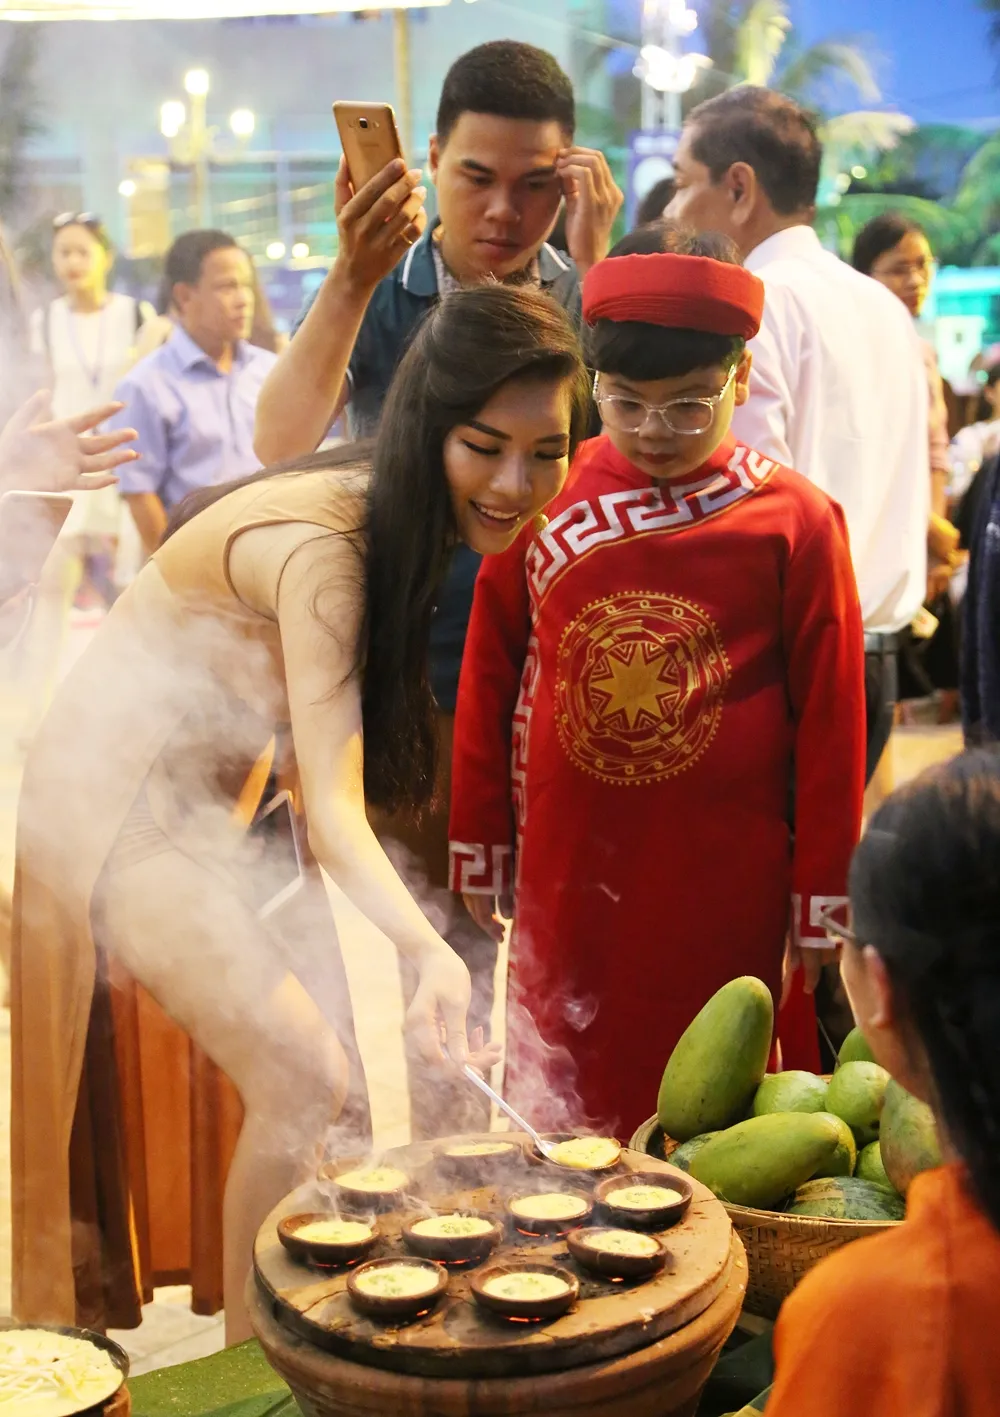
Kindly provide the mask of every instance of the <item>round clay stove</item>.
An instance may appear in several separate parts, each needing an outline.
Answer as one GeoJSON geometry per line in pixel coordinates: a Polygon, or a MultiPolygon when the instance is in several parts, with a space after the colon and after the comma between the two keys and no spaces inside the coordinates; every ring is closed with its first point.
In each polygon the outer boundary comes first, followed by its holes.
{"type": "MultiPolygon", "coordinates": [[[[510,1199],[560,1191],[552,1172],[527,1160],[527,1138],[510,1134],[522,1153],[513,1172],[500,1164],[477,1186],[443,1179],[440,1164],[443,1147],[480,1139],[465,1137],[392,1149],[380,1160],[408,1177],[408,1207],[379,1214],[377,1247],[363,1265],[320,1273],[293,1259],[277,1235],[284,1218],[329,1210],[329,1177],[350,1169],[349,1161],[334,1161],[319,1180],[297,1189],[270,1215],[257,1236],[247,1304],[252,1326],[272,1364],[292,1387],[304,1417],[380,1417],[402,1410],[415,1417],[504,1417],[531,1412],[566,1417],[691,1417],[714,1361],[735,1323],[746,1286],[746,1262],[724,1208],[701,1183],[691,1182],[696,1202],[669,1234],[669,1263],[650,1275],[623,1281],[579,1265],[560,1235],[522,1233],[506,1224],[494,1252],[484,1262],[440,1271],[445,1286],[431,1306],[414,1315],[363,1311],[354,1300],[359,1277],[374,1265],[435,1264],[413,1256],[402,1232],[423,1218],[463,1213],[499,1217],[510,1199]],[[543,1273],[550,1269],[571,1275],[580,1292],[564,1313],[539,1320],[513,1317],[483,1306],[472,1287],[498,1266],[543,1273]]],[[[665,1185],[674,1185],[677,1172],[666,1164],[625,1150],[615,1181],[652,1170],[665,1185]]],[[[582,1210],[588,1213],[592,1198],[581,1184],[582,1210]]]]}

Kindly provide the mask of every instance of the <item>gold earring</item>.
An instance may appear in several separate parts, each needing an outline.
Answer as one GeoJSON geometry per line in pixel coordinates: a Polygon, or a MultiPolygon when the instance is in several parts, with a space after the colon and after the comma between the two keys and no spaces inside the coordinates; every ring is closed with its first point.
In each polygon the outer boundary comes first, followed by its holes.
{"type": "Polygon", "coordinates": [[[533,527],[536,534],[543,532],[549,523],[549,518],[543,512],[539,512],[533,519],[533,527]]]}

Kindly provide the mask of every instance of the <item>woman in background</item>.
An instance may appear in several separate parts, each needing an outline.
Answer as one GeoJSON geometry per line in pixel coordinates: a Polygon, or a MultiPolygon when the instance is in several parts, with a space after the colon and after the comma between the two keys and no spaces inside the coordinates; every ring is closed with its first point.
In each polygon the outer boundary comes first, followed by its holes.
{"type": "Polygon", "coordinates": [[[876,1059],[911,1093],[931,1104],[946,1164],[918,1175],[908,1188],[906,1221],[881,1235],[850,1244],[815,1268],[784,1303],[775,1331],[776,1380],[765,1410],[769,1417],[994,1417],[1000,1388],[1000,1144],[1000,753],[980,750],[962,755],[895,792],[877,811],[855,855],[850,877],[851,925],[843,930],[842,974],[856,1017],[876,1059]]]}
{"type": "MultiPolygon", "coordinates": [[[[68,419],[112,401],[116,387],[135,359],[137,337],[145,321],[153,315],[151,306],[108,288],[115,253],[103,222],[92,213],[67,213],[54,219],[51,253],[53,272],[63,293],[33,314],[30,323],[31,352],[45,363],[55,419],[68,419]]],[[[137,535],[115,486],[77,498],[46,568],[27,644],[23,693],[28,709],[27,736],[47,705],[60,669],[72,612],[76,608],[81,627],[95,629],[122,587],[136,574],[141,558],[137,535]]]]}
{"type": "MultiPolygon", "coordinates": [[[[934,347],[928,340],[921,340],[929,385],[928,439],[931,479],[931,528],[928,538],[929,563],[926,605],[939,624],[931,637],[918,638],[907,630],[900,660],[900,699],[923,697],[939,690],[941,722],[949,721],[958,711],[958,624],[948,592],[952,577],[961,559],[958,555],[959,535],[948,519],[951,478],[947,405],[934,347]]],[[[917,222],[892,210],[869,221],[856,236],[852,259],[854,268],[880,282],[904,304],[914,320],[918,320],[928,295],[934,270],[934,258],[927,236],[917,222]]]]}

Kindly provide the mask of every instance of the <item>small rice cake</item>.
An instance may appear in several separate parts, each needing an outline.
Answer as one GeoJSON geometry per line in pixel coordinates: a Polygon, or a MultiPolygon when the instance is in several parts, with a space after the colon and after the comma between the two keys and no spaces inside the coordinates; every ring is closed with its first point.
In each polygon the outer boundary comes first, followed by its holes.
{"type": "Polygon", "coordinates": [[[558,1276],[544,1272],[525,1270],[492,1277],[483,1284],[483,1293],[505,1300],[521,1302],[544,1301],[567,1294],[570,1286],[558,1276]]]}
{"type": "Polygon", "coordinates": [[[438,1287],[438,1275],[424,1266],[400,1261],[399,1263],[381,1266],[358,1272],[354,1280],[355,1287],[365,1295],[380,1298],[414,1298],[431,1293],[438,1287]]]}
{"type": "Polygon", "coordinates": [[[311,1221],[293,1231],[296,1239],[312,1243],[327,1245],[351,1245],[363,1242],[371,1238],[373,1232],[371,1226],[362,1222],[332,1218],[328,1220],[311,1221]]]}
{"type": "Polygon", "coordinates": [[[560,1165],[582,1170],[599,1169],[614,1165],[619,1159],[621,1152],[621,1145],[614,1138],[599,1137],[578,1137],[555,1144],[548,1158],[560,1165]]]}
{"type": "Polygon", "coordinates": [[[639,1232],[623,1230],[594,1230],[581,1236],[581,1242],[588,1248],[607,1253],[631,1257],[651,1258],[659,1252],[659,1246],[656,1240],[639,1232]]]}
{"type": "Polygon", "coordinates": [[[585,1214],[588,1209],[587,1201],[582,1197],[563,1193],[553,1192],[518,1197],[510,1203],[510,1210],[515,1216],[528,1220],[569,1220],[585,1214]]]}
{"type": "Polygon", "coordinates": [[[614,1188],[606,1195],[604,1204],[612,1208],[640,1211],[659,1210],[681,1202],[684,1198],[682,1193],[669,1187],[643,1184],[614,1188]]]}
{"type": "Polygon", "coordinates": [[[409,1184],[409,1176],[403,1171],[390,1165],[380,1167],[363,1167],[348,1171],[336,1176],[336,1184],[355,1191],[377,1194],[391,1194],[403,1189],[409,1184]]]}
{"type": "Polygon", "coordinates": [[[410,1227],[413,1233],[425,1238],[436,1239],[446,1239],[487,1235],[493,1228],[492,1222],[482,1217],[452,1214],[444,1216],[432,1217],[415,1223],[410,1227]]]}
{"type": "Polygon", "coordinates": [[[463,1159],[496,1157],[516,1150],[514,1143],[498,1141],[478,1141],[480,1142],[457,1143],[446,1148],[443,1154],[449,1157],[463,1159]]]}

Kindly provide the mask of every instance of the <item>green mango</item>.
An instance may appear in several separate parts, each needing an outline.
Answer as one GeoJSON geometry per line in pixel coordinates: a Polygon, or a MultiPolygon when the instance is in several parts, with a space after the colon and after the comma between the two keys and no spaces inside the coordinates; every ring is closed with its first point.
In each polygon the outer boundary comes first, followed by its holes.
{"type": "Polygon", "coordinates": [[[690,1174],[724,1200],[736,1205],[775,1210],[801,1185],[828,1167],[842,1142],[841,1131],[832,1119],[822,1114],[783,1113],[751,1118],[724,1131],[701,1148],[691,1161],[690,1174]]]}
{"type": "Polygon", "coordinates": [[[848,1062],[856,1061],[875,1062],[871,1049],[860,1028],[854,1027],[846,1037],[839,1052],[837,1066],[838,1068],[848,1062]]]}
{"type": "Polygon", "coordinates": [[[755,1116],[784,1112],[816,1113],[826,1110],[827,1083],[809,1071],[791,1070],[765,1076],[755,1094],[752,1111],[755,1116]]]}
{"type": "Polygon", "coordinates": [[[886,1090],[880,1137],[881,1160],[888,1178],[897,1191],[905,1195],[914,1177],[921,1172],[942,1165],[942,1160],[935,1119],[930,1108],[892,1080],[886,1090]]]}
{"type": "MultiPolygon", "coordinates": [[[[892,1184],[887,1175],[881,1157],[881,1141],[875,1141],[863,1148],[859,1154],[855,1171],[856,1177],[893,1189],[892,1184]]],[[[886,1111],[883,1107],[883,1123],[886,1111]]]]}
{"type": "Polygon", "coordinates": [[[890,1074],[874,1062],[853,1061],[845,1063],[835,1071],[827,1090],[827,1110],[842,1118],[852,1129],[858,1146],[863,1147],[878,1138],[880,1117],[890,1074]]]}
{"type": "Polygon", "coordinates": [[[760,980],[747,975],[727,983],[705,1005],[679,1039],[667,1063],[659,1091],[657,1113],[664,1134],[680,1142],[727,1127],[746,1114],[764,1073],[770,1052],[773,1023],[773,1004],[770,992],[760,980]]]}

